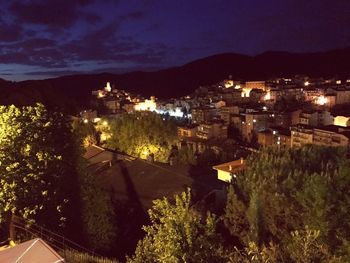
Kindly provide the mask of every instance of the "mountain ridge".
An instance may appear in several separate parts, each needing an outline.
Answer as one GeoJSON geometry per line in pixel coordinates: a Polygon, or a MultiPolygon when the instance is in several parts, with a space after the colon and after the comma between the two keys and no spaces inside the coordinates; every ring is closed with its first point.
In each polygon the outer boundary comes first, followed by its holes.
{"type": "Polygon", "coordinates": [[[28,80],[17,82],[7,81],[0,78],[0,91],[2,95],[0,99],[0,104],[16,104],[21,105],[32,104],[38,101],[56,107],[68,107],[69,109],[87,107],[92,90],[102,89],[108,80],[118,88],[140,94],[147,97],[153,95],[162,98],[179,97],[191,93],[200,85],[210,85],[226,78],[230,75],[235,79],[248,80],[266,79],[276,77],[291,77],[298,74],[302,74],[314,77],[350,77],[350,47],[346,48],[322,52],[304,53],[295,53],[280,51],[268,51],[255,56],[251,56],[234,53],[222,53],[195,60],[180,66],[150,72],[146,71],[136,71],[120,74],[106,73],[84,74],[77,74],[39,80],[28,80]]]}

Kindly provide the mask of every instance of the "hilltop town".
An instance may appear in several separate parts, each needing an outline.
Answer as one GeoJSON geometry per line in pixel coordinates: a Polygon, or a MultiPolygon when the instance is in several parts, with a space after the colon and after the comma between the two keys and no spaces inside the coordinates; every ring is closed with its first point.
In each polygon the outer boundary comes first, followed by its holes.
{"type": "Polygon", "coordinates": [[[97,123],[102,120],[105,122],[109,119],[117,118],[123,114],[132,114],[136,112],[154,112],[162,116],[176,120],[178,135],[181,141],[179,147],[185,145],[191,147],[194,152],[201,154],[207,149],[211,149],[217,154],[234,151],[238,148],[249,151],[253,151],[262,147],[274,146],[279,147],[298,147],[308,144],[348,147],[350,138],[350,79],[312,79],[305,76],[296,76],[292,78],[279,78],[263,81],[236,81],[229,78],[214,85],[198,87],[193,93],[183,97],[164,100],[158,99],[153,96],[148,99],[138,94],[132,94],[124,90],[116,88],[115,84],[107,83],[105,87],[92,92],[91,109],[84,110],[80,115],[81,121],[97,123]]]}

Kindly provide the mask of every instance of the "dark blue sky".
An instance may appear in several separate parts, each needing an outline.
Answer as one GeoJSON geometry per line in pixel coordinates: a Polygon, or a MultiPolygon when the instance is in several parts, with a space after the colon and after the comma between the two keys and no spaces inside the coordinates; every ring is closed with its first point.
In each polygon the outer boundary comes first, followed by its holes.
{"type": "Polygon", "coordinates": [[[183,64],[199,58],[219,53],[230,52],[254,55],[270,50],[281,50],[295,52],[305,52],[320,51],[350,46],[350,0],[189,0],[30,0],[16,1],[0,0],[1,7],[0,22],[0,77],[14,80],[43,78],[81,72],[122,72],[134,70],[150,70],[164,68],[183,64]]]}

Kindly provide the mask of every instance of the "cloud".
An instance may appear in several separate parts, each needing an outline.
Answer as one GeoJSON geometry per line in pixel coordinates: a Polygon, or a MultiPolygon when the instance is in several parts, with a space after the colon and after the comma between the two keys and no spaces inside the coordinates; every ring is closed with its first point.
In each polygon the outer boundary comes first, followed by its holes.
{"type": "Polygon", "coordinates": [[[6,22],[0,18],[0,41],[5,42],[9,42],[19,40],[21,37],[23,32],[21,27],[17,24],[11,24],[7,22],[6,22]]]}
{"type": "Polygon", "coordinates": [[[84,7],[94,2],[91,0],[49,0],[51,1],[43,0],[33,0],[29,1],[15,1],[10,7],[10,11],[15,17],[19,23],[31,24],[44,25],[50,28],[62,28],[70,26],[80,19],[84,19],[89,22],[95,22],[100,19],[97,15],[90,13],[82,11],[82,7],[84,7]]]}

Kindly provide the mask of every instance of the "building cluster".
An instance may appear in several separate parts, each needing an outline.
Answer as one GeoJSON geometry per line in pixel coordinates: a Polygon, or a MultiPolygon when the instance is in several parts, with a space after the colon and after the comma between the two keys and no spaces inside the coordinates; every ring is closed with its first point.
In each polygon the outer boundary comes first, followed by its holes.
{"type": "Polygon", "coordinates": [[[293,78],[281,78],[262,81],[235,81],[230,79],[208,87],[200,87],[194,93],[184,99],[190,104],[191,120],[188,125],[182,125],[178,127],[179,136],[186,142],[201,141],[210,145],[210,141],[214,139],[236,138],[242,146],[264,147],[268,146],[287,147],[295,147],[307,144],[314,144],[332,146],[349,146],[350,137],[350,80],[326,79],[313,79],[303,76],[297,76],[293,78]],[[338,115],[333,109],[344,106],[348,107],[349,111],[338,115]]]}
{"type": "Polygon", "coordinates": [[[183,97],[163,100],[152,97],[148,99],[116,88],[107,83],[104,88],[92,92],[96,110],[82,112],[83,121],[98,121],[101,114],[113,116],[123,113],[132,113],[138,111],[150,111],[179,118],[178,134],[182,141],[182,145],[189,145],[197,152],[201,152],[209,147],[213,149],[222,149],[227,141],[232,141],[245,147],[260,146],[296,147],[306,144],[317,144],[333,146],[349,146],[350,111],[339,116],[332,109],[346,105],[350,105],[350,79],[312,79],[305,76],[296,76],[292,78],[278,78],[260,81],[237,81],[230,78],[214,85],[208,86],[200,86],[193,93],[183,97]]]}
{"type": "Polygon", "coordinates": [[[187,113],[191,106],[183,100],[172,99],[168,100],[160,100],[153,96],[148,99],[136,94],[133,94],[124,90],[117,89],[108,82],[103,89],[92,91],[93,100],[94,108],[99,109],[99,114],[114,116],[124,113],[132,113],[138,111],[151,111],[156,112],[160,114],[168,114],[174,117],[187,117],[187,113]]]}

